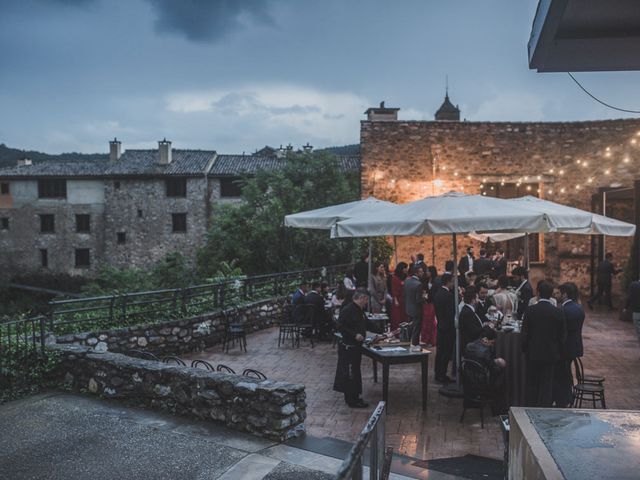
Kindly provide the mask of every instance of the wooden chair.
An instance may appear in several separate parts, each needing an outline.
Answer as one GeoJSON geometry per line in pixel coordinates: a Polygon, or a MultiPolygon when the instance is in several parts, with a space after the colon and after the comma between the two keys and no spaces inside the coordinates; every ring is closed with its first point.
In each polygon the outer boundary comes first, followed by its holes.
{"type": "Polygon", "coordinates": [[[294,321],[293,316],[294,306],[290,304],[286,304],[283,309],[283,313],[281,318],[279,327],[278,348],[287,341],[287,338],[291,338],[292,347],[295,347],[296,341],[297,340],[296,335],[298,332],[297,325],[294,321]]]}
{"type": "Polygon", "coordinates": [[[225,373],[234,374],[235,376],[235,371],[229,367],[225,365],[221,364],[218,364],[216,368],[216,371],[225,373]]]}
{"type": "Polygon", "coordinates": [[[489,404],[492,398],[489,373],[487,369],[477,361],[468,359],[463,359],[461,366],[462,383],[464,392],[463,403],[463,410],[459,423],[463,423],[465,414],[467,409],[476,408],[480,408],[481,428],[484,428],[484,407],[489,404]]]}
{"type": "Polygon", "coordinates": [[[232,310],[223,311],[224,330],[223,345],[223,349],[227,354],[231,345],[235,346],[236,340],[238,343],[241,351],[247,351],[246,332],[245,325],[241,320],[236,308],[232,310]]]}
{"type": "MultiPolygon", "coordinates": [[[[605,394],[605,389],[603,383],[587,383],[583,371],[581,359],[575,358],[573,364],[575,373],[576,383],[573,387],[573,397],[572,408],[582,408],[583,401],[591,401],[594,409],[597,408],[595,403],[599,401],[603,409],[606,409],[605,394]]],[[[604,378],[602,378],[602,382],[604,382],[604,378]]],[[[597,377],[591,377],[597,379],[597,377]]]]}
{"type": "Polygon", "coordinates": [[[194,368],[201,368],[212,371],[215,371],[215,368],[208,362],[204,360],[197,359],[192,361],[191,367],[194,368]]]}
{"type": "Polygon", "coordinates": [[[245,369],[242,373],[243,377],[244,376],[255,378],[261,380],[265,380],[268,378],[264,374],[256,370],[252,369],[245,369]]]}

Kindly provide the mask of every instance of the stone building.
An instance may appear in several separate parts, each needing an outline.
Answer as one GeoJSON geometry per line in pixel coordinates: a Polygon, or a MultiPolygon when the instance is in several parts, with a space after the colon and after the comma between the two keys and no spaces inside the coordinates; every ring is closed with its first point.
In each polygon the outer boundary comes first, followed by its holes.
{"type": "MultiPolygon", "coordinates": [[[[533,195],[585,209],[604,213],[635,224],[635,216],[640,209],[634,208],[637,188],[635,180],[640,178],[640,119],[575,122],[454,122],[452,106],[447,97],[436,118],[442,119],[443,110],[453,115],[445,121],[401,121],[396,118],[398,109],[380,108],[367,110],[367,119],[361,122],[361,188],[363,198],[371,194],[380,199],[401,203],[453,190],[508,198],[526,195],[533,195]]],[[[634,239],[609,237],[547,234],[533,236],[529,245],[535,276],[547,275],[558,281],[576,281],[584,292],[588,292],[594,266],[605,250],[612,251],[619,266],[625,266],[634,239]]],[[[441,269],[451,254],[450,238],[398,238],[399,259],[408,259],[411,254],[422,252],[441,269]]],[[[513,240],[501,246],[514,261],[522,254],[523,240],[513,240]]],[[[474,243],[463,236],[459,241],[459,249],[474,243]]]]}
{"type": "MultiPolygon", "coordinates": [[[[122,151],[122,144],[116,138],[109,143],[109,160],[63,162],[49,161],[36,163],[21,159],[14,167],[0,168],[0,278],[7,279],[17,274],[36,273],[59,273],[94,276],[103,264],[118,267],[149,267],[176,250],[192,260],[197,250],[204,242],[206,233],[212,222],[213,204],[238,201],[241,193],[240,180],[261,170],[275,170],[284,165],[286,154],[273,149],[265,150],[263,155],[219,155],[214,151],[173,149],[166,139],[158,143],[158,149],[122,151]]],[[[340,157],[341,168],[350,171],[359,171],[359,157],[340,157]]]]}

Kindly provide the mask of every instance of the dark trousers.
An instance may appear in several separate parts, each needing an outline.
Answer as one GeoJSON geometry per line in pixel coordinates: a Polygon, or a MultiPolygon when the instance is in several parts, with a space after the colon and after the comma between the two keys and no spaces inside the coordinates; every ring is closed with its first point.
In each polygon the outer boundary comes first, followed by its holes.
{"type": "Polygon", "coordinates": [[[443,379],[446,375],[449,361],[452,360],[454,353],[456,336],[455,329],[449,330],[443,330],[438,327],[437,334],[437,348],[434,369],[436,379],[443,379]]]}
{"type": "Polygon", "coordinates": [[[557,362],[554,368],[553,397],[553,401],[556,407],[565,408],[571,405],[573,398],[573,379],[571,371],[571,360],[562,360],[557,362]]]}
{"type": "Polygon", "coordinates": [[[596,301],[600,302],[601,298],[604,296],[606,304],[609,308],[613,308],[612,304],[611,289],[611,283],[597,282],[597,294],[591,298],[590,302],[592,303],[596,301]]]}
{"type": "Polygon", "coordinates": [[[416,316],[408,316],[411,323],[411,345],[418,345],[419,343],[422,324],[422,311],[416,316]]]}
{"type": "Polygon", "coordinates": [[[341,342],[338,347],[338,363],[335,381],[333,389],[344,393],[345,403],[350,404],[354,403],[359,399],[362,392],[361,359],[361,346],[346,345],[341,342]]]}
{"type": "Polygon", "coordinates": [[[539,407],[548,408],[552,406],[553,398],[554,375],[555,363],[553,362],[527,361],[526,368],[526,377],[525,400],[526,406],[531,407],[539,407]]]}

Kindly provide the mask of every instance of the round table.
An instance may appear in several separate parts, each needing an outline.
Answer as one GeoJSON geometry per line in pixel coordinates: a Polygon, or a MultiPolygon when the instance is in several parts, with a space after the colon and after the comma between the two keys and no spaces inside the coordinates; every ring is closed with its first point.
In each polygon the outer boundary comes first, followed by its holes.
{"type": "Polygon", "coordinates": [[[507,363],[505,372],[506,394],[507,406],[525,406],[525,358],[522,352],[521,335],[519,330],[507,332],[501,330],[498,331],[495,345],[496,357],[504,358],[507,363]]]}

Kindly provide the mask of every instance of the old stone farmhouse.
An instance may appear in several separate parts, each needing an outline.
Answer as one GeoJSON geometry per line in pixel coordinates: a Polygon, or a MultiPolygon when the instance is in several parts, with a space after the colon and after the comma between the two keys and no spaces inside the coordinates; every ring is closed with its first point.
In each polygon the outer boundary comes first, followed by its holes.
{"type": "MultiPolygon", "coordinates": [[[[285,152],[267,148],[253,155],[222,155],[214,151],[173,149],[169,140],[158,142],[158,150],[122,150],[121,142],[115,139],[109,143],[110,157],[102,161],[34,163],[21,159],[16,166],[0,169],[0,261],[2,277],[7,278],[20,273],[66,273],[76,275],[94,275],[102,263],[117,267],[143,267],[152,265],[172,251],[179,251],[191,259],[202,244],[212,220],[212,206],[217,203],[238,201],[241,191],[238,180],[259,170],[275,170],[283,164],[285,152]]],[[[340,160],[343,170],[359,171],[359,157],[342,156],[340,160]]]]}

